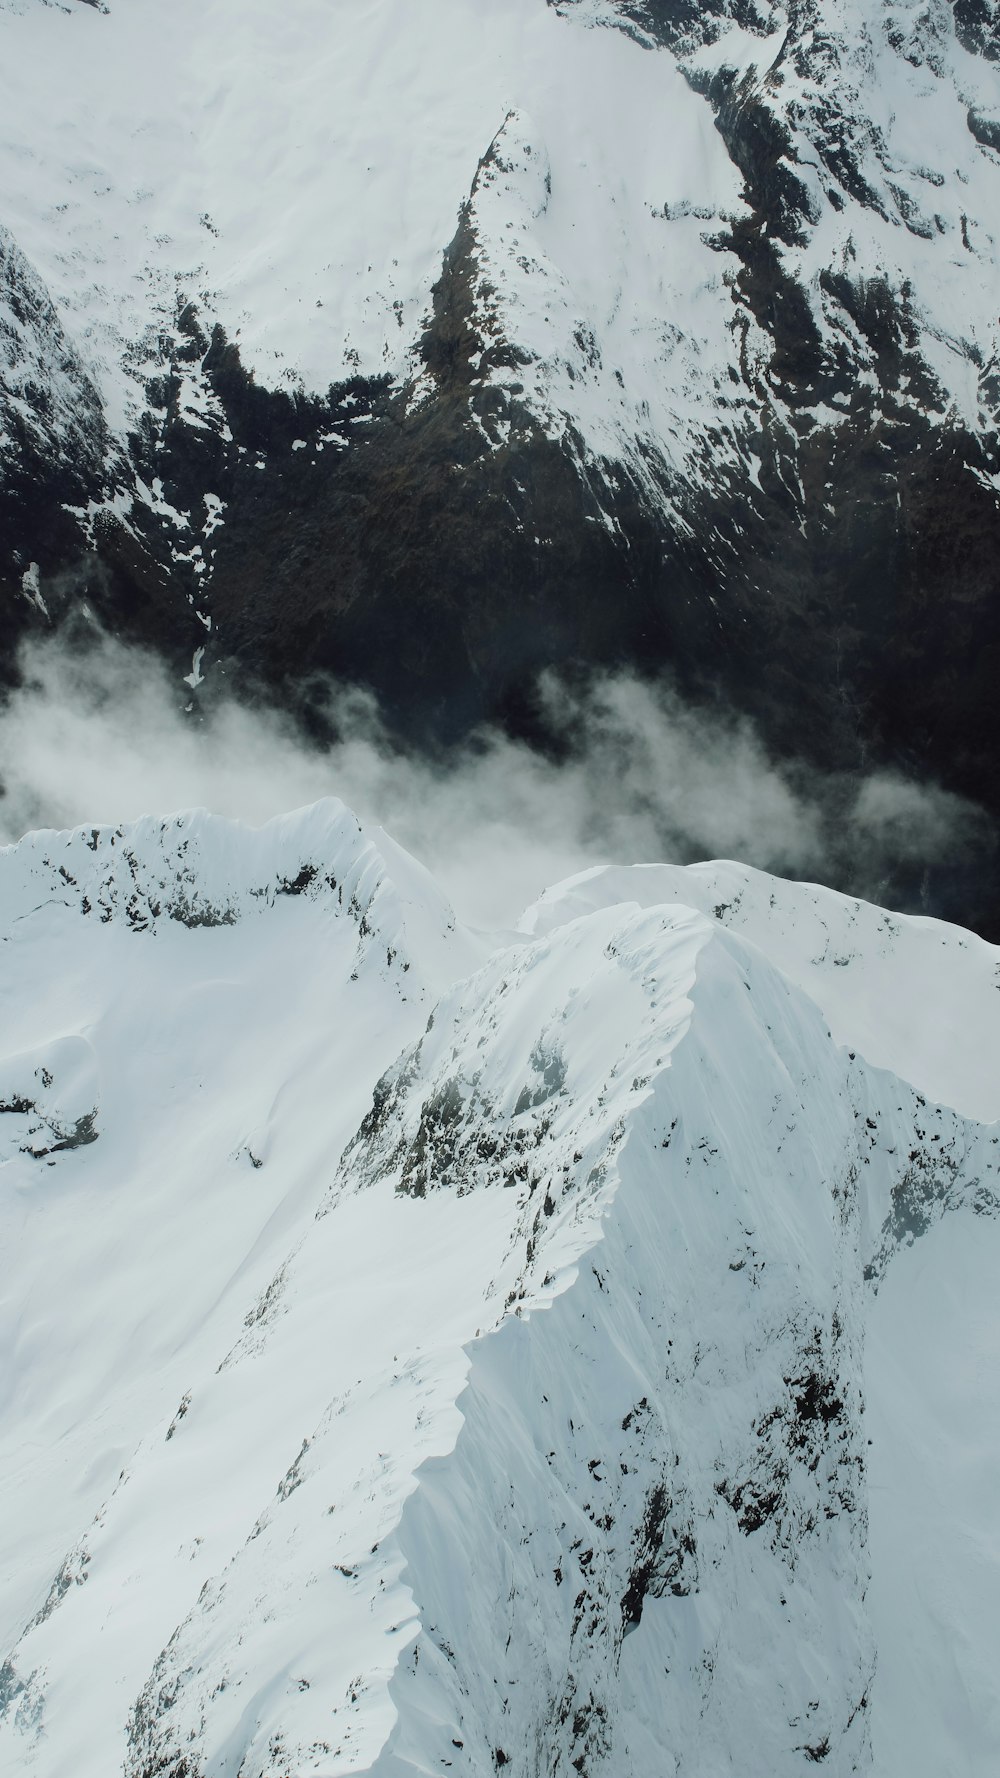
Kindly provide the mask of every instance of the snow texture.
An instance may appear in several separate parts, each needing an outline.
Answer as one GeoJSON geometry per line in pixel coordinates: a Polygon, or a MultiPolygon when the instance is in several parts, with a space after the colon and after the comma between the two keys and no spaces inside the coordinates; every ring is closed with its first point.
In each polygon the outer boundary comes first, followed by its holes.
{"type": "Polygon", "coordinates": [[[591,871],[550,892],[503,938],[463,932],[423,869],[332,801],[254,830],[199,814],[30,838],[0,853],[0,991],[8,1055],[0,1063],[0,1215],[6,1264],[0,1322],[4,1380],[0,1739],[8,1772],[50,1778],[229,1778],[434,1772],[776,1778],[811,1768],[909,1778],[981,1778],[996,1752],[998,1726],[996,1336],[992,1283],[998,1256],[998,951],[968,935],[728,864],[591,871]]]}
{"type": "MultiPolygon", "coordinates": [[[[719,77],[770,113],[785,145],[778,166],[795,204],[777,247],[783,270],[802,287],[830,364],[847,354],[859,378],[878,383],[878,358],[843,304],[843,290],[889,292],[906,313],[932,385],[919,399],[974,430],[994,425],[998,347],[997,284],[1000,201],[1000,63],[965,46],[946,0],[832,0],[823,7],[715,18],[670,50],[630,24],[611,0],[556,6],[536,0],[370,0],[300,0],[292,12],[229,0],[175,0],[168,32],[155,0],[103,8],[0,3],[0,165],[6,224],[50,299],[67,342],[64,374],[45,369],[57,410],[74,405],[74,382],[89,378],[116,439],[138,425],[186,304],[223,325],[260,384],[318,393],[357,374],[419,386],[419,344],[444,253],[464,213],[474,234],[476,320],[511,349],[480,378],[508,398],[514,385],[536,420],[588,462],[619,465],[662,500],[675,472],[710,474],[723,462],[749,469],[761,405],[783,411],[771,342],[737,292],[732,226],[748,217],[743,176],[729,156],[704,90],[719,77]]],[[[202,425],[213,402],[203,377],[191,370],[181,411],[202,425]]],[[[818,404],[815,424],[837,424],[839,405],[818,404]]]]}

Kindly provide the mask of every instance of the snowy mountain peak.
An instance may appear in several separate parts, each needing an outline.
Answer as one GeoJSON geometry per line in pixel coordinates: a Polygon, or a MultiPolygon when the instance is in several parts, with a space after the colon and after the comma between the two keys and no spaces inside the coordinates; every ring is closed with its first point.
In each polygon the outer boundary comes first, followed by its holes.
{"type": "Polygon", "coordinates": [[[0,1324],[8,1386],[1,1738],[13,1771],[205,1778],[277,1773],[556,1772],[644,1778],[653,1770],[788,1775],[829,1757],[832,1771],[936,1772],[961,1687],[988,1716],[996,1667],[985,1646],[958,1678],[941,1673],[932,1624],[978,1608],[1000,1559],[974,1480],[957,1481],[922,1582],[932,1602],[900,1616],[897,1578],[915,1537],[930,1543],[933,1432],[911,1474],[893,1470],[901,1400],[915,1430],[943,1412],[935,1378],[907,1355],[914,1314],[930,1314],[942,1352],[971,1336],[977,1296],[942,1319],[921,1292],[940,1252],[974,1270],[998,1241],[997,1131],[934,1101],[944,1052],[884,1014],[890,981],[934,1000],[950,976],[953,1005],[989,1050],[998,954],[932,922],[911,921],[729,865],[593,872],[543,897],[519,935],[472,941],[418,866],[330,802],[255,832],[200,815],[30,840],[0,860],[19,897],[3,941],[5,1020],[36,1047],[3,1065],[19,1092],[50,1080],[36,1113],[53,1127],[100,1090],[94,1141],[9,1146],[0,1169],[0,1202],[11,1285],[0,1324]],[[865,1061],[862,1042],[898,1049],[921,1091],[865,1061]],[[88,868],[109,917],[84,909],[88,868]],[[341,903],[326,877],[356,886],[341,903]]]}
{"type": "MultiPolygon", "coordinates": [[[[249,686],[296,708],[316,672],[373,688],[402,730],[451,742],[485,718],[532,734],[531,683],[541,670],[624,663],[670,672],[693,698],[723,698],[757,723],[767,747],[835,774],[885,766],[929,777],[995,812],[997,774],[990,685],[998,527],[1000,92],[993,0],[925,6],[867,0],[790,6],[531,0],[392,0],[355,10],[304,0],[291,21],[224,0],[180,0],[169,35],[152,0],[124,7],[0,7],[0,165],[7,194],[0,273],[0,571],[10,672],[23,639],[91,620],[156,649],[199,705],[249,686]]],[[[985,925],[960,882],[924,904],[908,884],[901,897],[985,925]]]]}
{"type": "Polygon", "coordinates": [[[356,928],[358,963],[370,952],[384,954],[400,973],[407,973],[414,957],[445,951],[455,931],[454,914],[420,866],[378,829],[370,836],[341,802],[332,798],[253,830],[200,810],[163,820],[148,817],[128,825],[81,828],[68,834],[36,833],[0,851],[8,928],[44,907],[61,907],[137,933],[162,930],[167,921],[190,929],[229,926],[274,909],[285,898],[301,896],[356,928]]]}

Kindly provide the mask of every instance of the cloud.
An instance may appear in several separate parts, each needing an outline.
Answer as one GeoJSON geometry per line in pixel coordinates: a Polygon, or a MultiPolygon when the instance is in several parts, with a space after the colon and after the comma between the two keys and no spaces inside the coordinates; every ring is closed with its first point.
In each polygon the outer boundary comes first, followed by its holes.
{"type": "Polygon", "coordinates": [[[34,826],[65,827],[201,806],[254,823],[327,795],[340,796],[363,820],[378,822],[431,869],[464,918],[487,926],[511,925],[523,906],[557,879],[595,863],[730,857],[785,875],[810,877],[878,899],[934,869],[972,868],[983,853],[985,821],[979,810],[938,788],[879,771],[859,781],[774,761],[745,717],[687,705],[669,685],[653,687],[623,674],[596,676],[574,689],[550,676],[540,686],[543,716],[560,747],[557,762],[493,730],[482,730],[443,757],[405,751],[391,739],[370,696],[329,685],[322,694],[336,743],[322,747],[308,741],[288,716],[211,692],[198,707],[156,656],[102,637],[82,650],[54,636],[30,644],[22,657],[23,682],[0,712],[0,839],[10,841],[34,826]]]}

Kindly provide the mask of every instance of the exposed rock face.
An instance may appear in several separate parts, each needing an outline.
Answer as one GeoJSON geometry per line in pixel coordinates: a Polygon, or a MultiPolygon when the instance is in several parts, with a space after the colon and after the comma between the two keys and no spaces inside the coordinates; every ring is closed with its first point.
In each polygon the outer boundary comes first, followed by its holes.
{"type": "Polygon", "coordinates": [[[68,503],[82,508],[101,499],[106,486],[110,443],[100,398],[45,289],[7,229],[0,226],[0,536],[4,541],[0,586],[6,613],[3,668],[10,671],[12,644],[30,611],[43,623],[62,601],[55,590],[66,567],[77,563],[82,543],[79,520],[65,509],[68,503]],[[42,578],[52,588],[46,597],[41,592],[42,578]]]}
{"type": "MultiPolygon", "coordinates": [[[[171,175],[165,167],[140,247],[108,248],[107,278],[142,290],[138,308],[70,288],[57,214],[35,238],[37,269],[11,244],[4,249],[9,382],[2,459],[6,671],[19,634],[86,599],[112,628],[155,644],[186,674],[196,649],[206,683],[262,684],[288,700],[317,667],[374,686],[396,725],[451,739],[485,716],[531,731],[531,678],[543,666],[628,662],[651,674],[669,667],[691,696],[722,694],[755,717],[772,748],[841,770],[894,761],[998,810],[993,688],[1000,655],[1000,380],[996,304],[1000,107],[996,8],[987,0],[921,9],[866,0],[772,11],[756,5],[510,0],[484,36],[471,16],[440,43],[422,12],[373,49],[365,25],[303,23],[303,40],[274,46],[267,115],[324,150],[295,175],[308,200],[263,283],[243,290],[244,267],[269,250],[249,237],[227,186],[228,111],[208,147],[219,192],[181,247],[153,230],[171,175]],[[458,226],[368,205],[367,175],[399,177],[427,144],[414,138],[396,57],[422,101],[413,117],[441,114],[434,84],[442,54],[462,97],[440,190],[453,192],[458,226]],[[373,57],[370,89],[325,109],[298,91],[304,65],[333,53],[373,57]],[[359,197],[337,214],[326,270],[313,244],[329,166],[359,197]],[[374,92],[390,115],[377,142],[362,127],[374,92]],[[332,330],[318,356],[308,327],[332,330]]],[[[132,57],[155,53],[156,29],[119,40],[119,16],[49,15],[44,42],[17,7],[0,15],[11,45],[6,64],[113,44],[132,57]]],[[[40,126],[36,210],[79,193],[40,126]]],[[[256,90],[237,37],[208,40],[226,71],[230,107],[256,90]]],[[[87,194],[87,241],[73,249],[87,279],[118,211],[87,194]]],[[[225,31],[228,0],[216,0],[189,33],[225,31]]],[[[994,923],[994,890],[953,912],[994,923]]],[[[189,133],[212,128],[207,99],[189,133]]],[[[262,185],[262,217],[283,201],[262,185]]]]}

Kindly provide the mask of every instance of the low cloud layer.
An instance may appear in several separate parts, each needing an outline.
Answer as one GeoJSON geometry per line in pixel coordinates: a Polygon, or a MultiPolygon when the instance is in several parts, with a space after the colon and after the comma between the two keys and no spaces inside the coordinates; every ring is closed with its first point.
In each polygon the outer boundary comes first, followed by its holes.
{"type": "Polygon", "coordinates": [[[564,739],[564,758],[557,764],[494,731],[481,732],[442,761],[400,751],[389,739],[372,701],[357,691],[328,690],[330,713],[341,740],[326,749],[309,744],[286,717],[209,695],[200,713],[191,713],[161,661],[139,650],[104,640],[81,655],[52,638],[31,644],[23,657],[24,682],[0,712],[0,841],[13,841],[33,827],[69,827],[201,806],[254,823],[328,795],[340,796],[364,820],[378,822],[431,869],[463,917],[483,926],[507,925],[548,884],[595,863],[731,857],[782,874],[825,880],[875,899],[892,899],[892,886],[928,870],[973,868],[987,841],[982,813],[941,789],[883,772],[850,782],[771,760],[751,724],[731,714],[693,710],[674,693],[621,675],[601,677],[572,692],[553,678],[541,687],[549,723],[564,739]]]}

